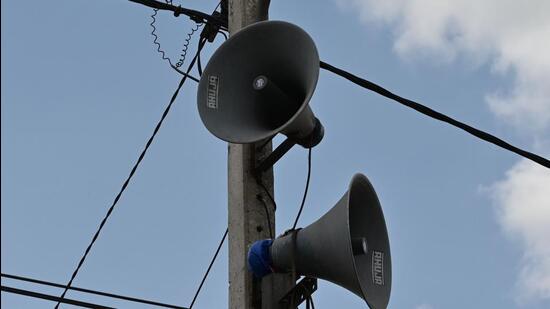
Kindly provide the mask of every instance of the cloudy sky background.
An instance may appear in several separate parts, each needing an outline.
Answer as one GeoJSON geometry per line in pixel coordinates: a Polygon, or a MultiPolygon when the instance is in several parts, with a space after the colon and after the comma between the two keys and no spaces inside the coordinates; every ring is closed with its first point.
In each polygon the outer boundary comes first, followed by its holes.
{"type": "MultiPolygon", "coordinates": [[[[158,57],[149,34],[150,10],[124,1],[2,1],[2,260],[2,271],[65,283],[162,111],[179,79],[158,57]]],[[[438,309],[443,308],[549,308],[550,299],[550,171],[375,95],[323,71],[311,105],[327,131],[323,142],[313,150],[313,174],[308,201],[299,225],[308,225],[336,203],[355,172],[365,173],[373,183],[383,205],[391,239],[394,277],[390,308],[438,309]]],[[[323,60],[381,84],[397,93],[501,137],[521,147],[550,157],[550,25],[548,1],[338,0],[336,1],[272,1],[271,19],[287,20],[303,27],[314,39],[323,60]]],[[[226,145],[206,132],[196,113],[195,84],[188,83],[75,282],[78,286],[187,305],[226,226],[226,145]]],[[[295,148],[276,165],[277,231],[284,231],[292,222],[301,198],[305,177],[306,151],[295,148]]],[[[227,253],[224,249],[195,308],[225,308],[227,299],[227,253]]],[[[159,13],[159,36],[168,54],[175,58],[192,22],[159,13]]],[[[323,281],[315,295],[317,308],[364,308],[364,303],[343,289],[323,281]]],[[[43,308],[50,303],[2,293],[2,308],[43,308]]],[[[182,5],[210,12],[216,1],[181,1],[182,5]]],[[[71,297],[129,308],[137,307],[71,293],[71,297]]],[[[221,39],[204,51],[205,62],[221,39]]],[[[43,292],[58,293],[55,289],[38,289],[43,292]]],[[[12,281],[2,279],[2,284],[17,285],[12,281]]]]}
{"type": "MultiPolygon", "coordinates": [[[[550,151],[550,58],[550,2],[543,0],[538,1],[490,0],[479,1],[425,0],[396,0],[382,1],[360,0],[339,0],[340,7],[357,12],[366,26],[378,25],[390,28],[394,36],[393,51],[406,61],[435,59],[445,64],[451,64],[461,57],[474,66],[489,63],[492,73],[512,76],[513,80],[511,87],[500,87],[496,89],[487,89],[485,100],[493,113],[504,123],[515,127],[526,139],[531,140],[533,149],[548,155],[550,151]]],[[[534,298],[550,299],[550,173],[545,169],[523,159],[509,169],[503,179],[493,184],[485,191],[494,198],[495,212],[504,232],[526,248],[520,273],[518,301],[534,298]]]]}

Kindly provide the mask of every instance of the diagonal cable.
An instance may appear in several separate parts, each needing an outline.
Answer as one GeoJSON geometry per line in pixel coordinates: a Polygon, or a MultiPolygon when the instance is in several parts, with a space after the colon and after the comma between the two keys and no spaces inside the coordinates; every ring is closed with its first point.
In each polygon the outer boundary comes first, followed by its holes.
{"type": "Polygon", "coordinates": [[[374,83],[352,74],[344,70],[335,67],[322,61],[320,63],[320,67],[344,78],[362,87],[377,93],[415,110],[429,117],[445,122],[463,130],[478,138],[510,151],[550,169],[550,160],[538,155],[514,146],[503,140],[495,136],[468,125],[411,100],[401,97],[374,83]]]}
{"type": "MultiPolygon", "coordinates": [[[[189,308],[159,302],[150,300],[116,294],[77,287],[72,286],[68,289],[80,292],[118,299],[125,300],[125,301],[141,303],[155,306],[168,308],[175,309],[187,309],[189,308]]],[[[27,282],[59,288],[64,288],[65,285],[47,281],[26,277],[8,274],[2,273],[1,277],[10,279],[15,280],[27,282]]],[[[56,300],[61,298],[56,297],[56,300]]]]}
{"type": "Polygon", "coordinates": [[[192,308],[197,298],[210,271],[215,261],[216,260],[220,250],[228,234],[228,230],[227,228],[219,244],[211,261],[203,277],[195,294],[189,307],[189,309],[193,309],[192,308]]]}
{"type": "Polygon", "coordinates": [[[36,298],[53,301],[57,301],[68,304],[74,305],[82,308],[105,309],[115,309],[115,308],[81,301],[77,300],[58,297],[53,295],[45,294],[17,288],[1,285],[1,291],[3,292],[10,293],[36,298]]]}
{"type": "MultiPolygon", "coordinates": [[[[152,134],[131,171],[114,200],[100,224],[91,241],[80,260],[72,275],[55,307],[56,309],[58,308],[77,275],[91,249],[98,237],[107,220],[112,213],[114,209],[135,173],[138,167],[142,161],[146,153],[162,125],[178,95],[180,90],[187,79],[188,75],[184,75],[180,82],[169,103],[164,111],[160,120],[157,124],[152,134]]],[[[186,74],[190,72],[195,63],[197,58],[205,44],[206,40],[202,39],[197,52],[188,67],[186,74]]]]}

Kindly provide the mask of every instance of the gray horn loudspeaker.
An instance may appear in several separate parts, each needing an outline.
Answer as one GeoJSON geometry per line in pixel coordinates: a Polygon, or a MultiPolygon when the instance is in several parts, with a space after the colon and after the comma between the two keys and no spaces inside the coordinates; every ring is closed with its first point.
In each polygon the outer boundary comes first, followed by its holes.
{"type": "Polygon", "coordinates": [[[201,77],[198,89],[197,100],[198,108],[201,119],[208,130],[220,139],[234,143],[254,143],[281,133],[306,148],[311,148],[320,142],[324,133],[323,127],[308,105],[316,86],[319,73],[319,57],[315,44],[309,35],[296,25],[280,21],[263,21],[245,27],[222,44],[211,57],[201,77]]]}
{"type": "Polygon", "coordinates": [[[270,249],[273,268],[278,272],[292,271],[294,257],[296,272],[301,275],[328,280],[349,290],[365,300],[370,308],[386,308],[389,301],[391,286],[391,260],[388,236],[382,209],[374,189],[366,177],[361,174],[356,174],[349,185],[349,189],[335,206],[317,221],[306,227],[297,231],[275,239],[270,249]]]}

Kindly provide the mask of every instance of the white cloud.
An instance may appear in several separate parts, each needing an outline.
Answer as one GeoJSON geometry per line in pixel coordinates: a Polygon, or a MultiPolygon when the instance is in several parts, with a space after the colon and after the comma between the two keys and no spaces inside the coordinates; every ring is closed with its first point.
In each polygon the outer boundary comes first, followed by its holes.
{"type": "MultiPolygon", "coordinates": [[[[390,26],[395,36],[394,49],[401,57],[411,60],[420,57],[428,57],[450,63],[458,57],[463,57],[475,64],[490,63],[494,74],[510,75],[513,79],[512,89],[487,89],[486,101],[491,110],[499,119],[532,136],[535,142],[535,149],[550,150],[546,143],[550,142],[550,23],[550,1],[546,0],[382,0],[336,0],[343,8],[352,9],[366,23],[390,26]]],[[[524,159],[510,169],[503,180],[491,186],[491,192],[502,229],[521,243],[525,252],[521,265],[518,300],[550,299],[550,171],[524,159]]]]}
{"type": "Polygon", "coordinates": [[[336,0],[341,6],[354,9],[365,22],[390,25],[395,33],[394,50],[402,56],[409,58],[420,55],[436,56],[445,61],[451,61],[459,55],[465,56],[477,63],[488,61],[492,64],[495,73],[504,74],[513,74],[515,80],[512,90],[499,89],[497,93],[488,93],[487,100],[492,111],[502,119],[510,122],[522,130],[533,132],[540,132],[550,127],[550,56],[550,19],[547,14],[550,10],[550,1],[545,0],[518,1],[514,0],[385,0],[336,0]]]}
{"type": "Polygon", "coordinates": [[[422,304],[417,306],[416,305],[416,309],[433,309],[433,307],[431,305],[427,304],[422,304]]]}
{"type": "Polygon", "coordinates": [[[550,298],[550,172],[545,168],[526,160],[522,160],[506,173],[505,179],[493,185],[490,191],[496,203],[499,222],[507,234],[524,245],[524,252],[519,283],[522,292],[518,300],[522,301],[537,298],[545,299],[550,298]]]}

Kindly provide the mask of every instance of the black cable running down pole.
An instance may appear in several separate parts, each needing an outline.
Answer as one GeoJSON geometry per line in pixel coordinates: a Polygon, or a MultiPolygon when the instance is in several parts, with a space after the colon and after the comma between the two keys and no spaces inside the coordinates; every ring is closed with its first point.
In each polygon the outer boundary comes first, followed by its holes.
{"type": "Polygon", "coordinates": [[[116,309],[113,307],[109,307],[81,301],[71,299],[63,298],[47,294],[39,293],[31,291],[1,285],[1,291],[11,293],[17,294],[25,296],[43,299],[45,300],[56,301],[63,303],[74,305],[86,308],[103,309],[116,309]]]}
{"type": "Polygon", "coordinates": [[[272,194],[269,191],[265,185],[262,181],[258,181],[259,184],[262,188],[272,203],[274,208],[274,211],[276,211],[277,207],[277,205],[274,199],[272,194]]]}
{"type": "MultiPolygon", "coordinates": [[[[82,288],[72,286],[68,289],[80,292],[113,298],[134,302],[147,304],[162,307],[176,309],[188,309],[188,308],[180,306],[173,305],[142,299],[110,293],[98,291],[82,288]]],[[[65,288],[65,285],[57,283],[42,280],[26,277],[14,275],[6,274],[2,273],[1,276],[2,277],[14,280],[29,282],[44,285],[60,288],[65,288]]]]}
{"type": "Polygon", "coordinates": [[[193,309],[192,308],[199,294],[208,275],[213,265],[226,238],[228,234],[228,228],[227,228],[220,242],[212,259],[207,269],[195,294],[189,307],[189,309],[193,309]]]}
{"type": "MultiPolygon", "coordinates": [[[[180,90],[187,79],[188,75],[184,75],[180,82],[169,103],[164,111],[151,136],[147,142],[137,161],[133,167],[129,175],[123,184],[121,189],[115,198],[111,206],[102,220],[90,243],[86,249],[64,290],[60,298],[63,299],[84,262],[93,245],[97,239],[104,225],[111,214],[136,171],[153,141],[176,98],[180,90]]],[[[197,58],[205,44],[207,40],[203,39],[199,45],[199,47],[194,57],[189,65],[186,73],[189,74],[189,73],[194,65],[197,58]]],[[[60,302],[55,305],[55,309],[59,308],[60,302]]]]}
{"type": "Polygon", "coordinates": [[[448,123],[465,131],[483,140],[515,153],[523,157],[533,161],[545,167],[550,169],[550,160],[538,155],[516,147],[501,139],[495,136],[470,126],[416,102],[407,99],[397,95],[374,83],[359,77],[322,61],[320,63],[320,67],[324,69],[340,76],[360,86],[398,102],[423,114],[435,119],[448,123]]]}
{"type": "Polygon", "coordinates": [[[261,194],[257,194],[256,196],[259,201],[263,203],[262,204],[266,214],[266,220],[269,233],[271,239],[274,239],[274,235],[273,230],[271,224],[271,220],[267,204],[265,200],[261,194]]]}

